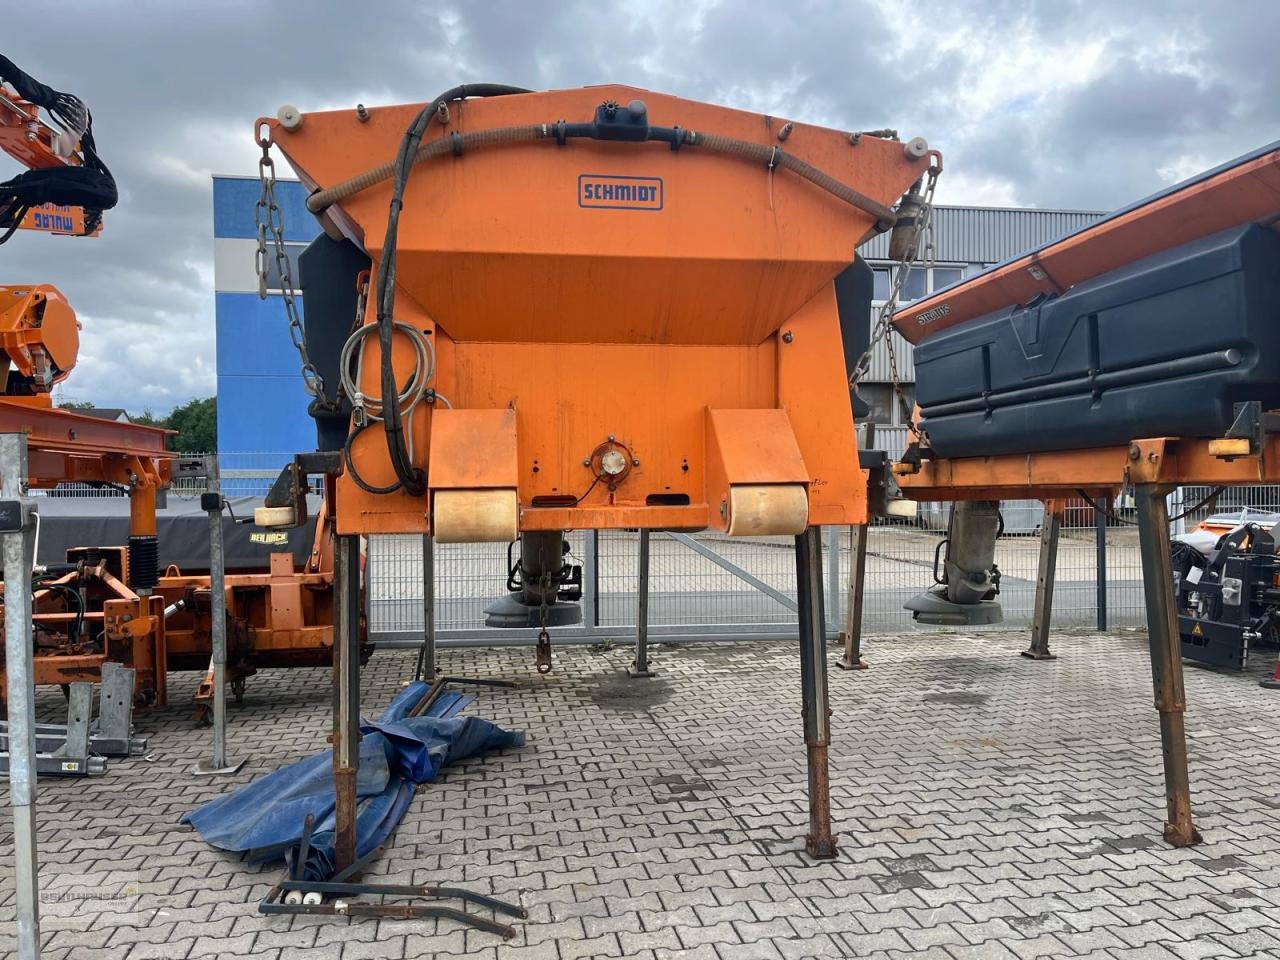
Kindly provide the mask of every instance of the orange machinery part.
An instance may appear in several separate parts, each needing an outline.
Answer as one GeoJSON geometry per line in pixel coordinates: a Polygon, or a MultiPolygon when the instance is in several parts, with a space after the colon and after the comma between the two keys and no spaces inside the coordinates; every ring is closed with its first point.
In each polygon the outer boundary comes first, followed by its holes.
{"type": "MultiPolygon", "coordinates": [[[[799,447],[811,525],[861,523],[866,517],[865,475],[858,465],[833,282],[875,228],[873,217],[792,174],[686,146],[572,140],[564,147],[551,140],[474,150],[422,164],[411,173],[399,230],[395,317],[428,333],[439,361],[433,386],[454,408],[422,410],[412,420],[414,463],[426,469],[431,493],[454,488],[444,474],[465,474],[472,490],[517,487],[520,529],[728,527],[729,485],[793,483],[791,464],[771,461],[762,451],[799,447]],[[449,472],[429,460],[435,424],[473,412],[491,413],[467,422],[472,456],[449,472]],[[633,465],[619,484],[593,483],[592,455],[610,437],[628,453],[633,465]],[[597,202],[595,186],[622,183],[652,186],[644,201],[597,202]],[[711,437],[709,415],[733,411],[735,428],[711,437]],[[746,464],[746,474],[726,475],[725,464],[746,464]],[[516,417],[514,441],[502,411],[516,417]]],[[[589,121],[602,101],[644,101],[652,125],[682,127],[784,149],[882,205],[891,205],[928,167],[931,159],[910,157],[899,142],[841,132],[618,85],[453,102],[446,126],[433,119],[424,142],[449,134],[542,123],[589,121]]],[[[363,122],[354,110],[304,114],[300,125],[259,121],[308,186],[330,187],[391,159],[420,104],[371,109],[363,122]]],[[[366,493],[344,475],[337,486],[338,533],[431,532],[431,499],[366,493]]],[[[384,181],[331,207],[324,219],[365,248],[378,268],[392,186],[384,181]]],[[[353,461],[370,485],[394,480],[380,425],[352,444],[353,461]]],[[[377,337],[365,340],[363,390],[379,394],[377,337]]],[[[410,345],[398,336],[393,351],[398,383],[410,372],[410,345]]]]}
{"type": "MultiPolygon", "coordinates": [[[[46,169],[81,164],[80,155],[63,156],[55,149],[54,138],[57,132],[41,118],[39,106],[21,99],[0,83],[0,149],[29,169],[46,169]]],[[[58,235],[85,236],[85,221],[83,208],[52,204],[45,204],[31,209],[22,220],[20,229],[41,231],[58,235]]],[[[91,235],[96,236],[102,231],[100,226],[91,235]]]]}

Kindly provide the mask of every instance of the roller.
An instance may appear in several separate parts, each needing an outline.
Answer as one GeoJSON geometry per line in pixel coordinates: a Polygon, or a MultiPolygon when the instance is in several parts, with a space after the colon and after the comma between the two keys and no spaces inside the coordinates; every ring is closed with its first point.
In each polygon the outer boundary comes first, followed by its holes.
{"type": "Polygon", "coordinates": [[[515,489],[492,489],[488,490],[439,490],[434,493],[433,532],[437,543],[489,542],[511,542],[518,537],[518,501],[515,489]]]}
{"type": "Polygon", "coordinates": [[[804,486],[799,484],[761,484],[757,485],[731,485],[729,496],[729,518],[728,535],[738,537],[784,535],[799,535],[808,526],[808,498],[804,486]]]}

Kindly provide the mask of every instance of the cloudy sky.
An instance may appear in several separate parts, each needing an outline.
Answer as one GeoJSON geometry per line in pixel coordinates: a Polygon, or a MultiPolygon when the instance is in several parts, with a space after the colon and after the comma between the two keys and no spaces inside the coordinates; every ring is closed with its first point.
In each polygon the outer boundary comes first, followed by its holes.
{"type": "MultiPolygon", "coordinates": [[[[538,88],[621,82],[846,129],[898,128],[906,136],[922,135],[948,157],[938,201],[1108,210],[1280,136],[1279,4],[1272,0],[1139,0],[1103,3],[966,0],[952,2],[647,0],[630,4],[540,0],[444,3],[141,0],[45,1],[5,10],[6,35],[30,39],[2,51],[36,78],[88,100],[101,153],[120,183],[121,201],[96,241],[22,234],[0,249],[1,280],[55,282],[70,298],[85,326],[80,365],[66,385],[65,398],[157,412],[214,390],[211,174],[256,172],[251,120],[289,101],[305,110],[424,100],[461,81],[500,81],[538,88]]],[[[0,155],[0,177],[19,169],[0,155]]]]}

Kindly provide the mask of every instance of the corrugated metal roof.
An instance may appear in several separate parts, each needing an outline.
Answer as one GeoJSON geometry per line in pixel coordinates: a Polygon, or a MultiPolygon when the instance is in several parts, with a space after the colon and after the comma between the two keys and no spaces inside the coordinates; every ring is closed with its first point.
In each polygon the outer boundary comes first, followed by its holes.
{"type": "MultiPolygon", "coordinates": [[[[1054,240],[1103,218],[1107,214],[1100,212],[976,207],[968,206],[934,206],[935,261],[959,263],[997,263],[1054,240]]],[[[882,234],[869,241],[859,251],[866,260],[887,260],[889,234],[882,234]]]]}

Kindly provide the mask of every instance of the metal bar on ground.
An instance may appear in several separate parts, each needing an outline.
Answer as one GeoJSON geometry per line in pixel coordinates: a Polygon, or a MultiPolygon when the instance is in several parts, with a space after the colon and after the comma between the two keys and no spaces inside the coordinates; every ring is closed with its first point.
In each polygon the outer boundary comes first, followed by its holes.
{"type": "Polygon", "coordinates": [[[836,839],[832,832],[831,821],[828,751],[830,740],[830,716],[826,661],[825,622],[823,590],[821,528],[812,526],[796,537],[797,596],[799,604],[800,666],[805,740],[807,752],[809,813],[809,832],[806,839],[806,851],[814,859],[833,859],[836,855],[836,839]]]}
{"type": "Polygon", "coordinates": [[[648,628],[650,553],[650,531],[642,528],[639,532],[638,559],[637,610],[635,658],[627,674],[633,678],[646,678],[654,675],[649,667],[647,646],[648,628]]]}
{"type": "Polygon", "coordinates": [[[847,670],[863,670],[869,667],[862,657],[862,631],[865,590],[865,577],[867,546],[869,538],[869,525],[863,524],[851,527],[851,555],[845,628],[841,636],[844,642],[844,655],[838,666],[847,670]]]}
{"type": "Polygon", "coordinates": [[[1137,484],[1135,494],[1145,594],[1155,702],[1159,712],[1165,776],[1167,811],[1164,839],[1177,848],[1201,843],[1201,837],[1192,822],[1187,749],[1184,721],[1186,705],[1181,654],[1181,645],[1175,604],[1169,536],[1169,516],[1165,497],[1169,488],[1152,484],[1137,484]]]}
{"type": "Polygon", "coordinates": [[[799,608],[797,601],[769,585],[687,534],[671,531],[668,535],[678,541],[761,592],[769,596],[790,610],[798,612],[799,608]]]}
{"type": "Polygon", "coordinates": [[[1099,632],[1106,631],[1108,622],[1107,597],[1107,522],[1111,499],[1110,494],[1104,494],[1099,500],[1100,509],[1095,509],[1095,539],[1096,599],[1096,627],[1099,632]]]}
{"type": "Polygon", "coordinates": [[[356,785],[359,757],[360,666],[359,661],[360,583],[359,537],[354,535],[335,536],[334,559],[334,704],[332,758],[335,781],[335,853],[337,870],[342,870],[356,860],[356,785]]]}
{"type": "Polygon", "coordinates": [[[19,960],[37,960],[40,952],[39,885],[35,824],[36,806],[36,766],[31,576],[34,559],[34,510],[25,493],[28,474],[28,451],[26,435],[19,433],[0,434],[0,497],[18,508],[13,524],[1,535],[6,592],[5,629],[8,721],[11,729],[8,776],[13,817],[16,949],[19,960]]]}
{"type": "Polygon", "coordinates": [[[1062,505],[1060,501],[1047,501],[1045,506],[1040,533],[1038,567],[1033,612],[1030,648],[1022,652],[1022,656],[1037,661],[1055,660],[1057,656],[1051,653],[1049,638],[1052,620],[1053,598],[1056,576],[1056,568],[1061,527],[1062,505]]]}
{"type": "Polygon", "coordinates": [[[210,602],[211,666],[213,678],[213,752],[210,762],[200,761],[193,771],[196,775],[207,776],[233,774],[239,771],[245,761],[232,762],[227,758],[226,741],[226,674],[227,656],[225,558],[223,531],[224,501],[221,492],[217,460],[215,456],[206,457],[207,490],[200,500],[208,515],[210,550],[210,602]]]}

